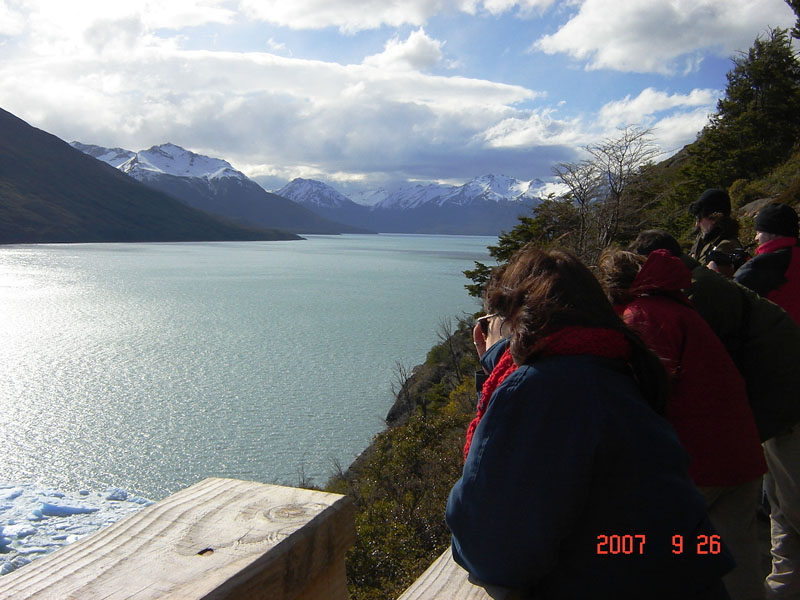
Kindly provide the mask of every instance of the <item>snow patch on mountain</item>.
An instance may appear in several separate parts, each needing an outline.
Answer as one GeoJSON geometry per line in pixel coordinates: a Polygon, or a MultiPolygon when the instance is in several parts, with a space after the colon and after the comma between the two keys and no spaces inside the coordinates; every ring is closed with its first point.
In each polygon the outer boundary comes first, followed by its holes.
{"type": "Polygon", "coordinates": [[[402,186],[386,194],[386,197],[375,205],[375,209],[383,209],[402,210],[415,208],[425,204],[438,201],[445,195],[449,194],[453,188],[452,186],[434,183],[430,184],[418,184],[402,186]]]}
{"type": "Polygon", "coordinates": [[[426,205],[442,206],[446,205],[463,206],[478,202],[517,202],[536,203],[546,196],[552,186],[537,179],[530,181],[521,181],[508,176],[491,174],[476,178],[460,186],[435,183],[423,184],[419,183],[403,185],[390,189],[385,188],[357,193],[348,198],[330,186],[319,181],[298,178],[274,193],[311,207],[337,208],[352,203],[370,207],[374,210],[410,210],[426,205]]]}
{"type": "Polygon", "coordinates": [[[273,192],[278,195],[307,206],[331,208],[341,208],[352,204],[354,202],[327,184],[314,180],[300,178],[296,178],[288,184],[280,189],[273,192]]]}
{"type": "Polygon", "coordinates": [[[476,178],[455,189],[446,197],[441,199],[440,204],[466,205],[477,201],[492,202],[515,202],[536,201],[541,199],[540,189],[544,184],[541,180],[522,181],[503,175],[494,175],[491,174],[476,178]]]}
{"type": "Polygon", "coordinates": [[[385,209],[410,209],[431,203],[439,206],[450,205],[469,205],[478,201],[491,202],[511,202],[534,201],[541,199],[540,189],[544,184],[540,180],[522,181],[507,176],[491,174],[476,178],[460,186],[437,184],[406,186],[389,193],[381,200],[375,204],[376,208],[385,209]]]}
{"type": "Polygon", "coordinates": [[[364,190],[353,192],[349,197],[354,203],[367,207],[372,207],[388,197],[389,193],[385,188],[381,188],[374,190],[364,190]]]}
{"type": "Polygon", "coordinates": [[[87,144],[83,144],[74,140],[71,145],[75,148],[81,151],[116,168],[118,168],[136,155],[134,152],[120,148],[107,148],[95,145],[87,144]]]}
{"type": "MultiPolygon", "coordinates": [[[[348,197],[329,185],[317,180],[298,178],[273,193],[312,209],[352,209],[354,204],[369,207],[372,211],[395,210],[410,210],[425,206],[467,206],[477,203],[493,203],[516,202],[531,205],[553,193],[560,196],[560,186],[539,180],[523,181],[503,175],[488,174],[474,179],[460,186],[435,183],[411,183],[394,187],[361,192],[348,197]]],[[[136,153],[119,148],[109,148],[72,142],[74,147],[117,168],[141,181],[153,180],[165,175],[186,178],[199,178],[210,182],[225,178],[233,178],[250,182],[244,174],[236,170],[225,160],[200,155],[170,143],[162,144],[136,153]]]]}
{"type": "Polygon", "coordinates": [[[162,175],[210,180],[225,178],[248,179],[244,174],[234,169],[231,164],[224,160],[200,155],[170,143],[154,146],[147,150],[134,152],[118,148],[110,149],[72,141],[72,146],[115,167],[139,180],[143,180],[162,175]]]}
{"type": "Polygon", "coordinates": [[[180,177],[199,178],[209,180],[227,178],[248,179],[244,174],[234,169],[227,161],[200,155],[182,148],[173,144],[167,143],[139,152],[119,167],[122,171],[139,179],[157,174],[165,174],[180,177]]]}
{"type": "Polygon", "coordinates": [[[463,196],[469,198],[479,198],[490,201],[519,200],[525,197],[529,197],[534,181],[525,182],[503,175],[496,176],[490,174],[472,180],[461,187],[454,196],[463,196]]]}

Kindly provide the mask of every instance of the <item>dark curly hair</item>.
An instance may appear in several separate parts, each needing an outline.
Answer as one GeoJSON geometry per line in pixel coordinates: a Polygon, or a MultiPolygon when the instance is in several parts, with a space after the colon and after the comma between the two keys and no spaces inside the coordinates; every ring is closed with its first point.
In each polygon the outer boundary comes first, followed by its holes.
{"type": "Polygon", "coordinates": [[[516,253],[502,271],[493,276],[487,287],[484,302],[487,312],[497,313],[505,319],[511,331],[510,350],[516,364],[529,364],[537,359],[538,342],[547,336],[565,327],[574,326],[607,328],[623,333],[630,344],[631,352],[630,367],[644,398],[653,409],[663,415],[667,394],[667,378],[660,361],[631,329],[626,326],[615,312],[599,282],[592,273],[577,257],[566,251],[555,249],[541,249],[529,244],[516,253]]]}
{"type": "Polygon", "coordinates": [[[603,251],[598,259],[597,272],[598,279],[605,290],[610,301],[614,304],[626,304],[633,300],[635,296],[630,289],[643,264],[646,260],[645,256],[632,252],[610,248],[603,251]]]}

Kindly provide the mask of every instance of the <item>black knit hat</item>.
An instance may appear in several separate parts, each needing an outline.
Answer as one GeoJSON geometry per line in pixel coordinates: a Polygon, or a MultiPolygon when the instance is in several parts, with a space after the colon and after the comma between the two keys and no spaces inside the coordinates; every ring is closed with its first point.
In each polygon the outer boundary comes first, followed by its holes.
{"type": "Polygon", "coordinates": [[[726,191],[721,189],[712,188],[704,191],[698,199],[690,205],[689,212],[697,218],[707,217],[715,213],[721,213],[726,216],[730,216],[731,208],[730,199],[726,191]]]}
{"type": "Polygon", "coordinates": [[[798,237],[798,213],[790,206],[783,203],[772,203],[761,210],[758,214],[755,221],[755,227],[757,231],[781,236],[792,237],[798,237]]]}

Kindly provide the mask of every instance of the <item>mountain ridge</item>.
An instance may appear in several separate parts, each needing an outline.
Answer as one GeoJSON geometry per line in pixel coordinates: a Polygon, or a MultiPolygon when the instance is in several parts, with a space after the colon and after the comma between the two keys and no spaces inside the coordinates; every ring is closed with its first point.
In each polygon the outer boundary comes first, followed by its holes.
{"type": "Polygon", "coordinates": [[[390,191],[383,189],[361,195],[378,201],[371,205],[358,204],[323,182],[298,178],[275,192],[309,208],[328,218],[389,233],[420,233],[476,235],[497,235],[514,227],[519,217],[529,213],[543,198],[546,185],[539,180],[524,182],[502,175],[489,174],[474,179],[460,186],[440,184],[409,184],[390,191]]]}
{"type": "Polygon", "coordinates": [[[248,226],[277,228],[295,233],[314,234],[371,233],[366,229],[331,221],[302,205],[266,190],[224,160],[197,154],[172,143],[165,143],[137,152],[117,148],[113,149],[72,141],[72,146],[106,163],[145,185],[169,195],[190,206],[248,226]]]}
{"type": "Polygon", "coordinates": [[[343,205],[348,201],[363,206],[391,209],[398,208],[413,208],[429,202],[461,204],[467,204],[475,199],[502,201],[535,201],[546,197],[545,189],[548,185],[538,179],[523,181],[504,175],[487,174],[475,178],[461,185],[411,183],[399,186],[391,191],[381,188],[358,193],[353,196],[363,201],[359,202],[343,194],[328,184],[314,179],[297,178],[274,192],[300,203],[305,203],[328,207],[343,205]],[[335,198],[334,202],[327,202],[326,198],[335,198]]]}
{"type": "Polygon", "coordinates": [[[0,244],[36,243],[219,241],[302,239],[285,231],[245,228],[189,207],[170,197],[147,187],[110,166],[78,151],[56,136],[32,126],[7,111],[0,109],[0,205],[0,244]]]}
{"type": "Polygon", "coordinates": [[[169,175],[183,177],[195,177],[209,180],[225,178],[239,179],[243,181],[248,179],[244,174],[234,169],[231,164],[224,160],[194,153],[172,143],[165,143],[136,153],[118,167],[121,171],[138,179],[160,175],[169,175]]]}
{"type": "Polygon", "coordinates": [[[113,166],[141,182],[175,197],[189,205],[243,223],[277,227],[300,233],[366,233],[371,232],[482,235],[497,235],[514,227],[519,217],[525,215],[544,198],[546,185],[540,180],[523,181],[503,175],[486,174],[459,185],[435,183],[410,183],[390,190],[381,189],[359,195],[362,199],[369,197],[374,203],[365,205],[355,201],[326,183],[314,179],[297,178],[281,188],[270,193],[224,160],[197,154],[169,142],[137,152],[73,142],[73,146],[113,166]]]}

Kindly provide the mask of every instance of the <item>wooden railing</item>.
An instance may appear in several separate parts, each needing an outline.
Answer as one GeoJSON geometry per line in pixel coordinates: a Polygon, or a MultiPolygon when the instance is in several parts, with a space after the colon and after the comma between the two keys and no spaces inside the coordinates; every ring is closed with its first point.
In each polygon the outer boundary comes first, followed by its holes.
{"type": "Polygon", "coordinates": [[[349,499],[341,495],[227,479],[207,479],[5,576],[0,577],[1,599],[105,600],[132,599],[209,600],[214,599],[237,600],[347,600],[344,552],[355,542],[354,507],[349,499]]]}
{"type": "MultiPolygon", "coordinates": [[[[75,600],[201,600],[347,600],[344,554],[355,542],[354,505],[347,497],[335,494],[228,479],[211,479],[202,481],[1,578],[0,599],[75,600]]],[[[398,600],[513,600],[519,597],[507,589],[483,585],[455,563],[448,548],[398,600]]]]}
{"type": "Polygon", "coordinates": [[[518,593],[508,589],[484,584],[471,578],[468,573],[453,560],[450,549],[447,549],[397,600],[516,600],[522,597],[518,593]]]}

